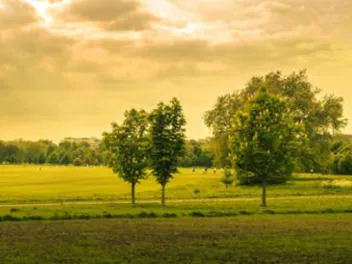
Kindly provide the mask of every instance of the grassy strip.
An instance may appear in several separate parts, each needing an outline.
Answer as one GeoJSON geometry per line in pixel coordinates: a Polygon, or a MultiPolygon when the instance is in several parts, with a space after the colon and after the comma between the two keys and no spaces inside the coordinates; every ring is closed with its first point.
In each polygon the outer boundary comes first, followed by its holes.
{"type": "Polygon", "coordinates": [[[78,220],[101,219],[129,219],[140,218],[144,219],[151,218],[166,218],[189,217],[233,217],[243,215],[290,215],[313,214],[347,214],[352,213],[352,209],[339,210],[335,209],[327,208],[329,209],[317,210],[319,211],[311,210],[290,210],[286,211],[264,210],[260,212],[256,211],[249,211],[243,210],[236,212],[230,212],[214,211],[206,212],[194,211],[187,213],[183,213],[179,214],[175,213],[166,213],[160,214],[153,212],[148,212],[144,211],[137,214],[125,213],[127,214],[114,214],[108,213],[92,215],[94,214],[63,214],[61,215],[57,214],[50,216],[30,215],[32,216],[16,216],[9,214],[4,215],[0,217],[0,222],[23,221],[32,221],[55,220],[78,220]]]}
{"type": "Polygon", "coordinates": [[[73,204],[32,206],[0,207],[0,221],[20,221],[43,220],[60,220],[83,219],[98,219],[121,218],[164,218],[187,217],[222,217],[242,215],[268,215],[275,214],[279,215],[298,214],[321,214],[352,213],[352,199],[345,197],[333,197],[335,198],[321,197],[291,198],[282,199],[269,199],[269,207],[265,208],[259,207],[259,200],[214,201],[194,201],[187,203],[169,203],[164,209],[158,204],[139,204],[134,207],[128,204],[73,204]]]}

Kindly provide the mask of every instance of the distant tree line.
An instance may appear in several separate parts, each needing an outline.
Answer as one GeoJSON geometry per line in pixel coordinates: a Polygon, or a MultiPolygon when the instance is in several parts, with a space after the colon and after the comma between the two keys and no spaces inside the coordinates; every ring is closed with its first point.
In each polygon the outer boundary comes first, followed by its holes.
{"type": "Polygon", "coordinates": [[[185,148],[185,152],[184,156],[179,159],[178,164],[181,167],[208,167],[208,168],[213,166],[213,162],[215,155],[212,151],[212,147],[211,145],[212,143],[210,139],[206,139],[204,140],[190,140],[186,141],[185,148]]]}
{"type": "MultiPolygon", "coordinates": [[[[107,161],[109,153],[102,142],[95,144],[91,144],[87,142],[82,142],[79,138],[76,142],[64,140],[58,144],[56,144],[49,140],[29,141],[22,140],[6,141],[0,141],[0,164],[42,164],[65,165],[85,166],[88,165],[94,166],[103,165],[107,165],[107,161]]],[[[186,140],[185,155],[178,160],[178,166],[183,167],[209,167],[213,166],[213,161],[214,155],[211,151],[210,140],[186,140]]]]}
{"type": "Polygon", "coordinates": [[[58,144],[53,143],[52,141],[46,140],[32,141],[16,140],[14,141],[0,141],[0,164],[21,164],[25,163],[30,164],[44,164],[85,166],[86,165],[102,165],[106,163],[108,153],[101,143],[98,147],[92,146],[86,142],[81,142],[77,143],[75,142],[63,141],[58,144]]]}

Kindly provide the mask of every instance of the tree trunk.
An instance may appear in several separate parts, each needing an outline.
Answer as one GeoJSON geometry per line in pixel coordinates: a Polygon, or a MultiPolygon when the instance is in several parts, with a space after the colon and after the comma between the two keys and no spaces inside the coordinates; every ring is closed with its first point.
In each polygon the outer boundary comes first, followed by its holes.
{"type": "Polygon", "coordinates": [[[131,184],[131,202],[134,207],[135,204],[135,185],[136,185],[133,181],[131,184]]]}
{"type": "Polygon", "coordinates": [[[165,185],[162,185],[162,191],[161,189],[162,192],[161,197],[161,201],[162,207],[165,207],[165,185]]]}
{"type": "Polygon", "coordinates": [[[266,187],[267,184],[265,179],[262,183],[262,201],[261,205],[262,207],[266,207],[267,203],[266,205],[266,189],[267,185],[266,187]]]}

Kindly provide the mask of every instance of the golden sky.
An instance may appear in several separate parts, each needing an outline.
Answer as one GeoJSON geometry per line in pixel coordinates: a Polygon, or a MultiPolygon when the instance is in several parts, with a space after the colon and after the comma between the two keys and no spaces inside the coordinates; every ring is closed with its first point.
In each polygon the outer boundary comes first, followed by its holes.
{"type": "MultiPolygon", "coordinates": [[[[175,96],[179,98],[184,107],[188,123],[187,134],[190,138],[202,138],[210,135],[202,120],[204,112],[214,106],[217,96],[242,88],[251,76],[264,74],[271,71],[280,70],[286,74],[306,68],[310,81],[327,93],[343,96],[345,100],[345,116],[352,120],[352,0],[346,0],[191,0],[0,0],[0,138],[5,140],[17,138],[31,139],[48,138],[56,141],[66,137],[100,136],[103,130],[109,129],[111,121],[120,122],[125,110],[133,107],[151,109],[160,101],[168,101],[175,96]]],[[[344,131],[352,134],[352,124],[344,131]]]]}

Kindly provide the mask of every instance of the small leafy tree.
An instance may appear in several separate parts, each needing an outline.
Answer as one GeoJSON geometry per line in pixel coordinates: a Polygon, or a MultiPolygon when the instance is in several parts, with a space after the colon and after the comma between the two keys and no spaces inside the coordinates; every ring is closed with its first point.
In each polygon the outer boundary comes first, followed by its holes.
{"type": "Polygon", "coordinates": [[[271,94],[264,87],[255,95],[249,100],[243,111],[239,112],[236,116],[231,134],[230,143],[232,154],[232,160],[234,164],[240,184],[262,184],[262,206],[266,206],[266,189],[268,183],[283,183],[292,175],[295,157],[302,146],[303,132],[300,125],[294,122],[288,110],[285,100],[277,95],[271,94]]]}
{"type": "Polygon", "coordinates": [[[148,127],[148,119],[147,114],[144,110],[138,111],[134,109],[125,112],[125,119],[121,125],[114,123],[112,125],[112,132],[103,134],[104,139],[103,140],[106,147],[110,153],[108,163],[109,167],[125,181],[131,183],[131,199],[132,205],[135,205],[135,187],[138,182],[146,176],[146,170],[148,166],[148,152],[149,148],[148,127]]]}
{"type": "Polygon", "coordinates": [[[162,206],[165,206],[165,185],[172,179],[172,175],[177,172],[177,167],[178,159],[183,155],[185,147],[185,127],[186,123],[180,102],[175,98],[173,98],[170,105],[165,105],[164,103],[160,103],[156,109],[150,114],[151,128],[150,132],[151,140],[151,149],[150,153],[151,157],[151,169],[157,181],[162,187],[161,200],[162,206]]]}
{"type": "Polygon", "coordinates": [[[225,185],[226,189],[227,190],[230,185],[233,184],[234,181],[233,176],[230,170],[226,169],[224,171],[224,175],[222,179],[221,178],[221,182],[225,185]]]}
{"type": "Polygon", "coordinates": [[[80,158],[78,157],[74,159],[73,164],[75,166],[82,166],[82,162],[80,158]]]}

